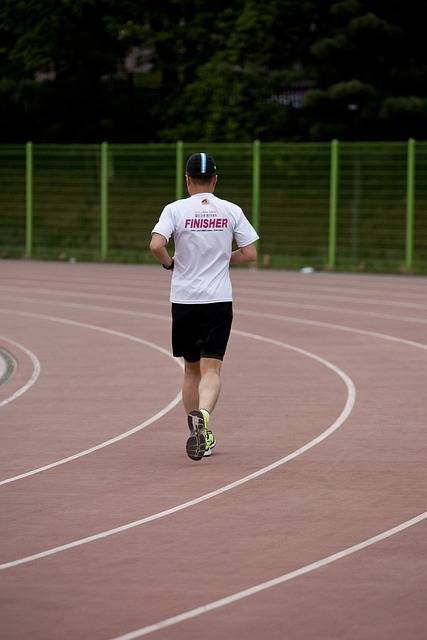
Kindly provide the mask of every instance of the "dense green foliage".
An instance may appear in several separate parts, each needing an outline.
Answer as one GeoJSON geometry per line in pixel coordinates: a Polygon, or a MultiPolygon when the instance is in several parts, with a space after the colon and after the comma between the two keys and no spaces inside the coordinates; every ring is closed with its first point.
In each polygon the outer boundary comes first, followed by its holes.
{"type": "Polygon", "coordinates": [[[425,138],[427,130],[427,54],[418,2],[390,0],[273,0],[262,3],[251,0],[181,0],[170,0],[162,3],[143,0],[0,0],[0,141],[93,142],[104,140],[130,142],[184,140],[248,141],[257,137],[266,140],[392,139],[425,138]],[[144,65],[129,66],[129,52],[143,58],[144,65]]]}

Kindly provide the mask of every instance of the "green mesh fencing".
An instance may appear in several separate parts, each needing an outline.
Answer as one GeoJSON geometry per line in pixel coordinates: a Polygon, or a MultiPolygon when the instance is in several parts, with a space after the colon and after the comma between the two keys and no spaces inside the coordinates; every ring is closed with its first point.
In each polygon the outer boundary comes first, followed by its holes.
{"type": "Polygon", "coordinates": [[[0,145],[0,256],[20,256],[25,254],[26,215],[26,164],[25,145],[0,145]]]}
{"type": "Polygon", "coordinates": [[[61,258],[76,257],[89,259],[97,256],[99,243],[100,183],[100,149],[98,145],[33,145],[33,257],[61,258]]]}
{"type": "Polygon", "coordinates": [[[406,203],[406,183],[407,143],[339,143],[338,211],[337,236],[337,265],[344,267],[350,266],[361,268],[372,267],[379,264],[385,268],[397,268],[405,263],[406,203]]]}
{"type": "Polygon", "coordinates": [[[129,260],[140,260],[148,257],[148,247],[151,231],[166,203],[175,200],[175,180],[176,148],[174,144],[158,144],[156,145],[109,145],[108,154],[109,230],[109,256],[129,260]]]}
{"type": "Polygon", "coordinates": [[[416,142],[415,161],[415,192],[414,197],[415,201],[414,212],[414,268],[419,271],[422,270],[427,270],[427,142],[416,142]]]}
{"type": "Polygon", "coordinates": [[[427,141],[414,144],[414,185],[412,197],[408,197],[408,143],[337,143],[337,181],[331,180],[331,143],[160,144],[132,145],[105,144],[101,153],[101,145],[31,145],[0,145],[0,257],[26,256],[60,259],[101,259],[132,261],[152,261],[148,248],[150,233],[165,204],[180,196],[186,197],[184,174],[185,161],[191,153],[203,150],[215,156],[219,175],[217,195],[240,205],[250,220],[258,226],[261,239],[258,245],[260,266],[332,268],[427,272],[427,141]],[[330,194],[336,185],[336,204],[330,194]],[[413,226],[410,216],[413,201],[413,226]],[[413,227],[413,242],[408,231],[413,227]]]}
{"type": "Polygon", "coordinates": [[[330,153],[330,144],[299,144],[267,143],[261,147],[261,215],[260,234],[264,266],[306,266],[323,267],[327,261],[330,153]]]}

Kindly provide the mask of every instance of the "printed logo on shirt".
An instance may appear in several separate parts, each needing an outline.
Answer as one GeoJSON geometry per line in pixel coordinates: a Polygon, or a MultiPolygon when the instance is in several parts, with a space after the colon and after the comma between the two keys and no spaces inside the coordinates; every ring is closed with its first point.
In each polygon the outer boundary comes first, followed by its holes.
{"type": "Polygon", "coordinates": [[[229,219],[225,217],[220,219],[218,216],[218,212],[214,209],[198,209],[194,211],[193,217],[184,219],[184,229],[194,231],[215,231],[227,229],[229,225],[229,219]]]}
{"type": "Polygon", "coordinates": [[[184,229],[199,230],[197,229],[206,230],[217,230],[221,229],[228,228],[228,218],[204,218],[200,219],[188,218],[185,220],[184,229]]]}

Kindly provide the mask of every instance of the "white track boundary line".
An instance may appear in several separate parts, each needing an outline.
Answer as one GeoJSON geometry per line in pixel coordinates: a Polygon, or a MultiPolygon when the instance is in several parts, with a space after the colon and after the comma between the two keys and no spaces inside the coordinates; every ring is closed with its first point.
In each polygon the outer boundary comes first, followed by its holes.
{"type": "Polygon", "coordinates": [[[256,317],[266,318],[274,320],[287,321],[299,324],[303,324],[340,330],[340,331],[349,332],[390,341],[422,349],[427,351],[427,344],[417,342],[387,334],[357,328],[344,325],[312,320],[297,318],[299,317],[275,314],[269,314],[261,312],[256,312],[240,309],[238,309],[238,314],[256,317]]]}
{"type": "MultiPolygon", "coordinates": [[[[342,273],[342,278],[333,278],[331,273],[316,271],[308,276],[292,271],[277,270],[273,269],[267,272],[254,267],[250,269],[255,277],[251,281],[251,287],[267,287],[267,292],[276,293],[278,287],[295,288],[299,289],[302,293],[307,290],[307,281],[320,292],[327,291],[346,294],[375,295],[382,295],[389,293],[384,290],[384,285],[391,287],[393,295],[400,295],[400,291],[393,289],[394,284],[404,288],[403,295],[412,295],[422,297],[427,278],[422,276],[398,276],[394,278],[389,275],[377,278],[372,274],[365,274],[364,278],[357,278],[351,273],[342,273]],[[268,281],[262,277],[268,276],[268,281]]],[[[81,270],[79,277],[64,271],[60,279],[50,277],[47,282],[54,285],[80,285],[97,287],[107,287],[111,290],[111,284],[115,287],[123,287],[123,276],[100,277],[92,274],[90,281],[84,278],[84,274],[81,270]]],[[[159,276],[154,271],[158,268],[153,264],[153,271],[149,271],[150,267],[146,265],[138,271],[125,273],[126,290],[139,292],[141,285],[141,272],[145,275],[148,288],[158,292],[159,276]]],[[[45,269],[34,278],[24,277],[0,277],[0,286],[6,288],[14,287],[23,289],[34,281],[38,285],[41,277],[46,280],[45,269]],[[24,284],[10,285],[11,282],[24,284]]],[[[248,286],[245,274],[237,269],[233,269],[232,278],[234,288],[248,286]]],[[[70,269],[75,269],[74,264],[70,269]]]]}
{"type": "MultiPolygon", "coordinates": [[[[336,329],[343,331],[358,333],[360,334],[404,344],[427,350],[427,345],[386,334],[359,329],[352,327],[294,317],[257,312],[245,311],[240,309],[238,313],[256,317],[263,317],[275,320],[288,321],[315,326],[336,329]]],[[[22,559],[4,565],[0,565],[0,569],[4,569],[37,559],[46,555],[51,555],[60,551],[105,537],[124,531],[134,526],[138,526],[158,517],[162,517],[181,509],[214,496],[210,494],[205,495],[200,498],[180,506],[171,510],[167,510],[127,525],[105,532],[86,538],[44,552],[22,559]]],[[[144,312],[138,312],[130,311],[128,315],[151,316],[153,314],[144,314],[144,312]]],[[[227,486],[219,490],[219,493],[235,487],[233,482],[232,486],[227,486]]],[[[156,315],[157,318],[165,320],[166,316],[156,315]]],[[[114,311],[104,307],[99,307],[104,310],[114,311]]],[[[270,340],[261,336],[260,339],[270,340]]],[[[288,460],[283,459],[282,464],[288,460]]],[[[64,303],[56,303],[62,306],[64,303]]],[[[219,495],[215,491],[213,495],[219,495]]],[[[293,453],[299,455],[298,451],[293,453]]],[[[26,312],[19,312],[25,315],[26,312]]],[[[79,305],[79,307],[84,307],[84,305],[79,305]]],[[[262,473],[267,471],[260,470],[262,473]]],[[[237,481],[239,485],[242,482],[237,481]]],[[[248,479],[252,479],[251,475],[248,479]]]]}
{"type": "MultiPolygon", "coordinates": [[[[389,314],[370,311],[366,311],[321,305],[317,305],[301,303],[296,302],[296,303],[257,298],[256,300],[251,300],[251,304],[267,305],[317,311],[322,311],[347,314],[364,316],[370,318],[404,321],[423,324],[427,324],[427,318],[421,318],[413,316],[389,314]]],[[[239,303],[239,296],[237,296],[235,302],[239,303]]],[[[248,300],[244,299],[243,302],[248,304],[248,300]]]]}
{"type": "MultiPolygon", "coordinates": [[[[3,298],[17,302],[21,302],[41,304],[45,304],[64,307],[64,308],[81,309],[92,311],[109,311],[121,315],[140,316],[152,319],[168,320],[171,321],[171,317],[163,314],[159,314],[122,309],[97,305],[92,305],[88,304],[67,302],[61,302],[49,300],[44,300],[7,295],[3,298]]],[[[153,305],[153,301],[148,299],[144,299],[143,302],[153,305]]],[[[159,303],[158,304],[166,305],[167,303],[159,303]]]]}
{"type": "Polygon", "coordinates": [[[161,621],[113,638],[112,640],[133,640],[196,617],[209,612],[215,610],[279,585],[321,568],[355,553],[384,540],[406,529],[419,523],[427,518],[427,512],[424,512],[394,527],[336,553],[265,582],[256,585],[246,589],[179,614],[161,621]]]}
{"type": "MultiPolygon", "coordinates": [[[[393,306],[400,308],[427,309],[427,305],[423,304],[407,302],[400,302],[382,299],[363,298],[359,297],[345,296],[337,296],[313,293],[312,291],[298,293],[283,291],[274,290],[274,295],[287,298],[292,297],[315,298],[327,301],[328,300],[342,302],[348,302],[357,304],[361,304],[393,306]]],[[[261,289],[249,287],[238,287],[244,294],[255,295],[265,295],[265,289],[261,289]]]]}
{"type": "MultiPolygon", "coordinates": [[[[181,400],[181,392],[179,392],[172,401],[155,414],[140,424],[125,432],[92,447],[80,452],[49,464],[43,466],[0,481],[0,486],[8,484],[21,479],[26,478],[77,459],[92,453],[126,438],[143,429],[161,418],[176,406],[181,400]]],[[[0,309],[0,312],[13,314],[41,319],[73,326],[76,326],[93,330],[133,341],[156,350],[170,357],[182,370],[183,366],[179,360],[175,359],[171,353],[162,347],[156,344],[135,336],[103,327],[84,323],[58,317],[6,309],[0,309]]],[[[6,401],[10,402],[13,396],[6,401]]],[[[22,388],[19,392],[23,393],[22,388]]]]}
{"type": "MultiPolygon", "coordinates": [[[[360,297],[369,295],[371,297],[382,296],[387,292],[382,289],[366,287],[362,288],[356,288],[343,283],[340,285],[324,285],[318,280],[314,281],[310,278],[305,281],[299,280],[301,282],[284,280],[276,282],[276,286],[270,282],[264,284],[263,289],[265,292],[273,294],[277,292],[277,287],[280,285],[282,292],[285,288],[288,293],[307,294],[312,286],[319,295],[332,293],[338,296],[342,293],[345,295],[351,294],[355,294],[360,297]]],[[[420,298],[425,299],[425,294],[422,290],[427,283],[427,278],[425,283],[421,283],[417,290],[412,289],[408,290],[407,283],[400,283],[406,286],[397,292],[395,287],[390,287],[390,292],[394,296],[399,297],[400,301],[405,302],[405,298],[402,300],[401,296],[420,298]]],[[[244,288],[248,287],[248,281],[239,281],[235,279],[234,286],[244,288]]],[[[257,282],[254,278],[248,288],[257,288],[263,283],[257,282]]],[[[15,285],[16,289],[22,285],[15,285]]],[[[406,302],[412,302],[409,298],[406,302]]]]}
{"type": "Polygon", "coordinates": [[[108,530],[83,538],[34,554],[5,563],[0,564],[0,570],[4,570],[36,560],[40,559],[129,530],[147,523],[173,514],[190,507],[194,506],[244,484],[273,470],[295,458],[320,443],[342,426],[352,411],[356,396],[356,390],[353,382],[347,374],[330,362],[306,350],[266,337],[246,332],[233,331],[238,335],[253,339],[291,350],[314,360],[326,367],[338,375],[344,383],[347,389],[347,398],[343,409],[337,419],[325,430],[321,434],[293,452],[270,464],[244,477],[208,493],[176,506],[115,528],[108,530]]]}
{"type": "MultiPolygon", "coordinates": [[[[318,310],[377,318],[404,321],[423,324],[427,324],[427,319],[413,316],[390,314],[370,311],[366,311],[321,305],[310,304],[272,300],[270,298],[262,299],[258,298],[249,301],[254,304],[257,304],[314,310],[318,310]]],[[[91,294],[84,292],[80,293],[72,292],[64,292],[54,289],[37,288],[31,291],[34,292],[72,297],[129,302],[136,304],[148,304],[152,305],[152,300],[147,298],[102,294],[91,294]]],[[[4,298],[15,301],[53,304],[60,304],[54,301],[36,299],[6,294],[4,298]]],[[[105,307],[93,305],[88,305],[83,308],[89,308],[93,310],[98,310],[105,307]]],[[[63,302],[59,303],[71,307],[79,308],[78,303],[69,303],[63,302]]],[[[167,306],[168,302],[156,301],[156,305],[167,306]]],[[[239,303],[241,294],[237,291],[235,303],[239,303]]],[[[19,287],[7,287],[8,289],[19,290],[19,287]]],[[[248,299],[242,298],[243,302],[248,302],[248,299]]],[[[22,288],[23,291],[28,291],[28,288],[22,288]]],[[[157,314],[153,314],[154,319],[157,314]]]]}
{"type": "MultiPolygon", "coordinates": [[[[329,328],[358,334],[403,344],[426,350],[427,346],[425,344],[386,334],[333,323],[305,319],[287,315],[271,314],[260,312],[244,310],[239,308],[237,313],[244,315],[282,321],[286,321],[324,328],[329,328]]],[[[168,316],[137,311],[126,310],[94,305],[87,305],[76,303],[42,301],[34,299],[20,298],[13,298],[16,300],[28,302],[42,302],[46,304],[54,304],[58,306],[69,308],[89,309],[98,311],[109,312],[125,315],[145,317],[162,320],[171,320],[168,316]]],[[[27,473],[29,476],[34,474],[75,459],[74,456],[27,473]]],[[[4,483],[11,482],[26,477],[26,473],[10,478],[0,482],[0,486],[4,483]]],[[[33,314],[29,312],[17,311],[15,313],[43,318],[51,318],[42,314],[33,314]]],[[[115,443],[108,441],[105,443],[101,443],[100,447],[115,443]]],[[[69,320],[64,322],[78,324],[79,323],[69,320]]],[[[86,455],[93,450],[88,450],[81,455],[86,455]]],[[[114,330],[104,329],[109,333],[114,330]]],[[[173,402],[180,402],[176,398],[173,402]]],[[[80,454],[76,454],[76,457],[80,457],[80,454]]],[[[137,430],[142,427],[135,427],[137,430]]],[[[5,311],[0,308],[0,312],[5,311]]],[[[128,435],[132,434],[128,431],[128,435]]]]}
{"type": "MultiPolygon", "coordinates": [[[[128,296],[107,294],[66,291],[62,291],[55,289],[35,288],[35,289],[16,287],[5,287],[0,285],[0,288],[4,288],[15,291],[15,296],[9,293],[4,296],[10,299],[17,300],[21,299],[25,300],[22,296],[21,292],[40,293],[50,295],[56,295],[64,297],[73,298],[79,297],[93,300],[98,299],[104,299],[122,302],[143,303],[153,303],[153,299],[128,296]],[[15,297],[17,292],[20,297],[15,297]]],[[[163,306],[171,306],[167,302],[161,301],[156,301],[156,304],[160,304],[163,306]]],[[[37,300],[42,302],[45,300],[37,300]]],[[[46,302],[50,302],[47,299],[46,302]]]]}
{"type": "Polygon", "coordinates": [[[0,407],[4,406],[9,403],[15,400],[29,390],[35,383],[39,377],[41,372],[41,366],[39,361],[35,354],[23,345],[5,336],[0,336],[0,340],[4,340],[24,352],[28,356],[32,363],[33,371],[28,381],[10,396],[0,401],[0,407]]]}
{"type": "MultiPolygon", "coordinates": [[[[335,329],[342,331],[355,333],[381,339],[416,347],[416,348],[427,349],[427,345],[388,334],[358,328],[345,325],[306,319],[293,316],[252,311],[242,309],[235,304],[238,314],[275,320],[286,321],[313,326],[335,329]]],[[[109,307],[76,303],[72,303],[8,296],[4,297],[17,301],[35,303],[41,303],[54,305],[69,308],[85,309],[97,311],[106,311],[123,315],[138,316],[164,320],[170,320],[169,316],[138,311],[118,309],[113,307],[109,307]]],[[[251,304],[253,300],[241,299],[238,303],[251,304]]],[[[384,317],[399,319],[404,319],[400,316],[390,316],[384,313],[384,317]]],[[[325,307],[324,310],[333,310],[335,309],[325,307]]],[[[25,314],[27,312],[16,312],[25,314]]]]}

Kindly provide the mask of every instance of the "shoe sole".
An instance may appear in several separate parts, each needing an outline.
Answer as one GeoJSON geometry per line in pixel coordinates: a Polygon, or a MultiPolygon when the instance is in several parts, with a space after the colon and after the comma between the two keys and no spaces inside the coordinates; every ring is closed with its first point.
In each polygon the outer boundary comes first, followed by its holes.
{"type": "Polygon", "coordinates": [[[203,458],[206,450],[206,441],[203,414],[199,411],[193,411],[188,414],[188,425],[192,434],[188,439],[186,445],[186,451],[188,456],[193,460],[198,461],[203,458]]]}
{"type": "Polygon", "coordinates": [[[189,437],[186,444],[186,450],[187,454],[191,459],[196,461],[201,460],[204,456],[206,448],[206,441],[203,434],[196,434],[189,437]]]}

